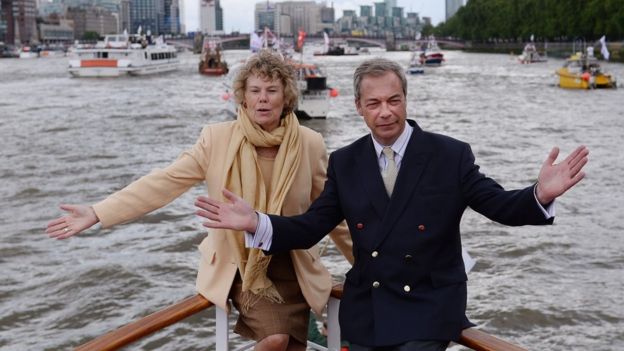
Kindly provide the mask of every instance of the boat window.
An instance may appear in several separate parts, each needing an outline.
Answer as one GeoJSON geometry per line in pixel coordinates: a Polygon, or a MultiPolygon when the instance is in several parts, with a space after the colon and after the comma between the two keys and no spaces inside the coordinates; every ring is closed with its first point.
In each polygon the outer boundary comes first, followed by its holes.
{"type": "Polygon", "coordinates": [[[151,60],[156,60],[157,58],[157,54],[151,54],[151,60]]]}

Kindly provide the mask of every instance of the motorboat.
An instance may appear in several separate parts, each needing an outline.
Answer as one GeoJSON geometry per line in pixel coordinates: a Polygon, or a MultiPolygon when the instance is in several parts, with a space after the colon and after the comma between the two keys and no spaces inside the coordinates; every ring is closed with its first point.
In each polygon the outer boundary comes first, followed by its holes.
{"type": "Polygon", "coordinates": [[[616,88],[617,84],[615,78],[608,74],[603,73],[597,59],[593,56],[588,55],[581,52],[577,52],[567,59],[563,66],[556,71],[559,78],[559,85],[561,88],[576,89],[611,88],[616,88]]]}
{"type": "Polygon", "coordinates": [[[421,51],[413,51],[412,54],[409,65],[406,71],[409,74],[415,75],[416,74],[424,74],[425,72],[425,64],[424,66],[425,58],[425,53],[421,51]]]}
{"type": "Polygon", "coordinates": [[[139,30],[139,34],[129,35],[127,33],[115,35],[106,35],[104,39],[93,46],[77,44],[72,50],[68,70],[73,77],[116,77],[126,75],[134,76],[155,74],[172,71],[178,69],[180,63],[175,46],[166,44],[160,36],[153,41],[149,32],[145,35],[141,35],[139,30]]]}
{"type": "Polygon", "coordinates": [[[38,51],[34,48],[30,46],[23,46],[19,51],[19,58],[26,59],[36,58],[40,56],[39,55],[38,51]]]}
{"type": "Polygon", "coordinates": [[[436,67],[441,65],[444,60],[444,56],[440,49],[434,36],[430,36],[423,51],[423,55],[420,56],[423,65],[430,67],[436,67]]]}
{"type": "Polygon", "coordinates": [[[291,65],[294,67],[296,73],[299,92],[298,103],[294,113],[301,119],[320,118],[326,118],[330,105],[330,99],[338,95],[338,91],[327,86],[326,77],[316,64],[306,63],[290,60],[291,65]]]}
{"type": "Polygon", "coordinates": [[[215,39],[204,38],[202,53],[198,69],[200,74],[212,76],[219,76],[227,74],[229,70],[226,62],[222,60],[221,53],[222,51],[220,46],[215,39]]]}
{"type": "Polygon", "coordinates": [[[525,46],[521,55],[517,56],[520,63],[525,64],[533,63],[546,62],[547,58],[544,56],[540,55],[535,46],[533,42],[528,42],[525,46]]]}

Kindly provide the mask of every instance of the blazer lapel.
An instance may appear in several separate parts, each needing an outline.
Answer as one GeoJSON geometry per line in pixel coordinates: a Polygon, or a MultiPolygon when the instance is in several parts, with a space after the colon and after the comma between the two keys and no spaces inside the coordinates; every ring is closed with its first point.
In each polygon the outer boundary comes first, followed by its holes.
{"type": "Polygon", "coordinates": [[[372,137],[369,136],[361,149],[356,155],[358,168],[360,170],[359,174],[363,176],[358,177],[363,194],[370,193],[369,200],[380,218],[383,218],[386,212],[389,200],[381,175],[375,149],[373,144],[372,137]]]}
{"type": "MultiPolygon", "coordinates": [[[[424,141],[425,134],[414,121],[407,120],[414,129],[407,146],[404,157],[403,157],[395,185],[395,189],[389,202],[384,208],[385,215],[382,224],[383,232],[375,238],[375,246],[378,246],[390,232],[397,219],[401,216],[409,201],[411,201],[418,183],[428,163],[431,153],[428,147],[424,141]]],[[[381,187],[385,194],[385,188],[381,187]]]]}

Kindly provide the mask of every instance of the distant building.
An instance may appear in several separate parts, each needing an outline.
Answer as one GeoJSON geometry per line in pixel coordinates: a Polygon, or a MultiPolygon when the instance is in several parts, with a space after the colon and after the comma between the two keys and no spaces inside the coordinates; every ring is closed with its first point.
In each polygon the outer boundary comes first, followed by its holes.
{"type": "Polygon", "coordinates": [[[141,28],[143,34],[149,31],[154,35],[164,32],[164,0],[130,0],[130,14],[131,26],[128,30],[129,33],[136,33],[139,27],[141,28]]]}
{"type": "Polygon", "coordinates": [[[387,12],[386,7],[386,3],[384,2],[376,2],[375,4],[374,2],[375,10],[374,16],[378,18],[383,17],[385,17],[387,12]]]}
{"type": "Polygon", "coordinates": [[[360,16],[363,17],[372,17],[373,14],[372,10],[372,6],[366,5],[361,5],[360,8],[360,16]]]}
{"type": "Polygon", "coordinates": [[[324,4],[318,4],[314,1],[299,1],[267,2],[263,1],[256,3],[254,15],[255,15],[255,30],[262,30],[267,27],[276,34],[288,35],[292,35],[300,29],[304,30],[306,33],[315,34],[326,30],[330,31],[334,29],[334,9],[326,7],[324,4]]]}
{"type": "Polygon", "coordinates": [[[42,23],[39,25],[40,39],[41,42],[47,44],[70,44],[75,40],[74,33],[73,22],[68,20],[60,20],[58,24],[50,24],[42,23]]]}
{"type": "Polygon", "coordinates": [[[103,8],[97,7],[70,7],[67,11],[67,19],[73,20],[74,26],[74,38],[78,40],[83,39],[83,38],[87,32],[95,32],[102,36],[109,34],[114,34],[118,33],[118,27],[119,27],[117,14],[103,8]]]}
{"type": "Polygon", "coordinates": [[[163,28],[162,32],[166,34],[177,34],[181,32],[180,23],[180,15],[179,0],[164,0],[164,11],[163,28]]]}
{"type": "Polygon", "coordinates": [[[122,34],[125,30],[126,32],[131,33],[133,29],[132,27],[131,6],[131,0],[120,0],[119,19],[119,25],[118,32],[122,34]]]}
{"type": "Polygon", "coordinates": [[[37,12],[35,0],[2,0],[0,9],[3,11],[0,17],[0,30],[3,34],[0,40],[12,45],[17,44],[28,44],[38,42],[38,35],[36,25],[36,20],[37,12]]]}
{"type": "Polygon", "coordinates": [[[463,0],[446,0],[446,21],[447,21],[464,5],[463,0]]]}
{"type": "Polygon", "coordinates": [[[220,5],[220,0],[199,0],[200,24],[200,30],[202,33],[209,34],[222,33],[224,30],[223,15],[223,11],[220,5]]]}

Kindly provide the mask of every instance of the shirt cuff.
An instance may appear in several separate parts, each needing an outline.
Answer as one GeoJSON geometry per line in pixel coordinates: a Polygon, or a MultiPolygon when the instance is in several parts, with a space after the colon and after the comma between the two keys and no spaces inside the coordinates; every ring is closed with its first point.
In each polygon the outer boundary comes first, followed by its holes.
{"type": "Polygon", "coordinates": [[[270,249],[272,241],[273,230],[271,222],[268,216],[264,213],[256,212],[258,216],[258,222],[256,230],[254,234],[248,232],[244,232],[245,236],[245,246],[248,248],[256,248],[261,249],[267,251],[270,249]]]}
{"type": "Polygon", "coordinates": [[[535,199],[537,204],[544,215],[546,219],[551,219],[549,218],[555,217],[555,208],[554,203],[555,205],[555,199],[551,202],[545,207],[541,204],[537,198],[537,193],[536,195],[537,189],[537,184],[535,184],[533,191],[534,197],[535,199]]]}

